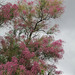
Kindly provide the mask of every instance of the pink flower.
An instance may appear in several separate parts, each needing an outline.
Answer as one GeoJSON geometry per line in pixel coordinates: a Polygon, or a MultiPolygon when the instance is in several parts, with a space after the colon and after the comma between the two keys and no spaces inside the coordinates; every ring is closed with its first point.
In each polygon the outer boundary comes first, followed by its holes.
{"type": "Polygon", "coordinates": [[[48,13],[48,10],[44,9],[43,11],[44,13],[48,13]]]}
{"type": "Polygon", "coordinates": [[[11,75],[13,74],[13,71],[15,73],[18,67],[18,64],[17,64],[13,62],[6,62],[8,63],[4,64],[3,68],[4,66],[4,70],[7,70],[7,74],[8,73],[11,75]]]}
{"type": "Polygon", "coordinates": [[[16,25],[15,24],[14,29],[18,29],[18,25],[16,25]]]}
{"type": "Polygon", "coordinates": [[[21,41],[21,43],[19,43],[21,49],[25,49],[26,45],[25,46],[24,42],[21,41]]]}
{"type": "Polygon", "coordinates": [[[10,29],[9,34],[12,34],[14,32],[11,30],[10,29]]]}
{"type": "Polygon", "coordinates": [[[25,37],[25,35],[22,35],[21,38],[24,39],[25,37]]]}
{"type": "Polygon", "coordinates": [[[33,1],[29,2],[28,1],[28,5],[32,5],[33,3],[33,1]]]}
{"type": "Polygon", "coordinates": [[[50,7],[49,11],[51,15],[54,15],[54,7],[50,7]]]}
{"type": "Polygon", "coordinates": [[[19,14],[17,10],[15,10],[13,11],[14,17],[20,16],[19,15],[19,14]]]}
{"type": "Polygon", "coordinates": [[[35,11],[33,8],[31,11],[32,14],[36,12],[35,11]]]}
{"type": "Polygon", "coordinates": [[[19,65],[19,67],[21,71],[24,70],[25,70],[25,66],[21,65],[19,65]]]}
{"type": "Polygon", "coordinates": [[[62,72],[60,71],[56,71],[55,74],[62,74],[62,72]]]}
{"type": "Polygon", "coordinates": [[[41,64],[45,65],[45,61],[40,59],[39,62],[41,62],[41,64]]]}
{"type": "Polygon", "coordinates": [[[24,10],[23,9],[23,14],[26,15],[26,11],[24,10]]]}
{"type": "Polygon", "coordinates": [[[5,40],[3,38],[1,41],[1,44],[5,44],[5,40]]]}
{"type": "Polygon", "coordinates": [[[21,59],[20,57],[19,63],[21,64],[25,64],[26,60],[22,57],[21,59]]]}
{"type": "Polygon", "coordinates": [[[52,46],[50,49],[51,54],[52,53],[54,52],[54,48],[52,46]]]}
{"type": "Polygon", "coordinates": [[[4,66],[0,65],[0,71],[4,68],[2,67],[4,66]]]}
{"type": "Polygon", "coordinates": [[[0,75],[3,75],[3,71],[0,71],[0,75]]]}
{"type": "Polygon", "coordinates": [[[53,41],[52,45],[55,46],[61,47],[62,45],[63,40],[62,42],[62,40],[58,40],[54,42],[53,41]]]}
{"type": "Polygon", "coordinates": [[[26,2],[26,0],[23,1],[26,2]]]}
{"type": "Polygon", "coordinates": [[[12,56],[12,62],[17,63],[18,63],[18,59],[14,56],[13,58],[12,56]]]}
{"type": "Polygon", "coordinates": [[[18,7],[15,3],[12,7],[13,9],[17,10],[18,8],[18,7]]]}
{"type": "Polygon", "coordinates": [[[34,62],[32,69],[31,68],[32,73],[36,75],[37,73],[41,72],[39,64],[36,62],[34,62]]]}
{"type": "Polygon", "coordinates": [[[31,53],[28,49],[29,48],[24,48],[26,49],[22,51],[22,57],[26,59],[29,59],[35,56],[34,52],[31,53]]]}

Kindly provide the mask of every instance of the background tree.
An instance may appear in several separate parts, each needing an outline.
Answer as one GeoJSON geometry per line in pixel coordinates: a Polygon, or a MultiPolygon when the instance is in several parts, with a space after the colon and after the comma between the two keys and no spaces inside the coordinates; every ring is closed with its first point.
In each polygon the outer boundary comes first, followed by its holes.
{"type": "Polygon", "coordinates": [[[64,50],[63,49],[62,45],[63,41],[61,40],[57,40],[55,41],[53,36],[50,35],[58,31],[58,25],[56,24],[53,26],[52,26],[46,23],[52,18],[56,19],[57,18],[63,13],[64,9],[63,5],[61,0],[40,0],[27,2],[26,0],[21,0],[23,1],[20,1],[16,4],[7,3],[7,4],[0,7],[0,20],[1,26],[4,22],[4,25],[12,23],[11,26],[12,24],[13,29],[11,29],[5,37],[1,38],[0,44],[1,42],[0,59],[0,75],[48,75],[57,75],[61,74],[61,71],[56,71],[57,67],[54,65],[55,63],[56,62],[63,57],[64,50]],[[39,38],[36,36],[39,36],[35,33],[39,32],[38,33],[44,32],[46,35],[39,38]],[[45,61],[50,60],[51,64],[49,64],[45,61]]]}

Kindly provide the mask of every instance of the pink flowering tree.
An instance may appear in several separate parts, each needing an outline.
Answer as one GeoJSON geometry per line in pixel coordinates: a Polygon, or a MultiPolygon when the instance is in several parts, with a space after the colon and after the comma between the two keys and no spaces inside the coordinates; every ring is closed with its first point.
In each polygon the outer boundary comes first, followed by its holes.
{"type": "MultiPolygon", "coordinates": [[[[60,75],[61,73],[61,71],[58,71],[56,66],[55,65],[56,62],[63,57],[64,52],[63,47],[62,45],[63,41],[59,39],[60,40],[55,40],[53,36],[50,34],[54,34],[54,33],[59,31],[58,29],[58,25],[56,24],[53,26],[52,26],[46,23],[52,18],[55,18],[53,19],[59,18],[64,11],[63,3],[62,0],[43,0],[29,1],[31,2],[24,0],[20,0],[22,1],[18,1],[17,4],[15,4],[7,3],[7,4],[0,7],[0,25],[7,25],[8,23],[11,24],[12,28],[4,37],[0,37],[0,75],[60,75]],[[36,34],[38,33],[41,33],[44,32],[45,36],[40,37],[36,34]],[[50,63],[49,65],[47,62],[48,60],[50,63]]],[[[8,26],[9,28],[9,25],[8,26]]]]}

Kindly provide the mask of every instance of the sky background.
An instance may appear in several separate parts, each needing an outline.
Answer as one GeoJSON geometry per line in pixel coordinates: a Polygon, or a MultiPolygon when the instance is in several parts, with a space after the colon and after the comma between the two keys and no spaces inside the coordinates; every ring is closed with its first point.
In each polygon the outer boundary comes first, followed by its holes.
{"type": "MultiPolygon", "coordinates": [[[[65,53],[63,59],[58,62],[60,63],[57,63],[57,64],[59,68],[59,69],[63,71],[63,75],[75,75],[75,0],[64,0],[65,11],[63,15],[58,19],[54,20],[52,20],[52,24],[57,24],[55,23],[59,24],[60,28],[60,33],[59,33],[56,35],[55,36],[56,39],[61,39],[65,41],[64,46],[65,53]]],[[[5,34],[6,30],[8,30],[8,28],[5,29],[5,32],[3,28],[0,28],[0,36],[5,34]]],[[[10,0],[10,2],[14,2],[16,0],[10,0]]],[[[7,1],[9,0],[5,0],[7,1]]]]}

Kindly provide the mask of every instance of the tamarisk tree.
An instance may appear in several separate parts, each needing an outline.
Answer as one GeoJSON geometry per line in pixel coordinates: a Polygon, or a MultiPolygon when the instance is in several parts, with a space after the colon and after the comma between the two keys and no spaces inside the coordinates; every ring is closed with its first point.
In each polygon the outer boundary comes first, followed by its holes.
{"type": "MultiPolygon", "coordinates": [[[[24,0],[20,0],[22,1],[18,1],[17,4],[15,4],[7,3],[7,4],[0,7],[0,25],[7,25],[9,23],[12,27],[12,28],[4,37],[0,37],[0,71],[0,75],[60,75],[61,73],[61,71],[58,71],[56,66],[55,65],[56,62],[63,57],[64,52],[62,44],[64,42],[61,40],[55,40],[53,36],[50,34],[53,34],[58,31],[58,25],[56,24],[53,26],[50,25],[52,24],[47,24],[48,21],[52,18],[54,18],[55,19],[60,17],[64,10],[63,4],[62,0],[43,0],[29,1],[31,2],[24,0]],[[36,34],[38,33],[42,33],[42,32],[47,35],[40,37],[36,34]],[[49,65],[47,62],[48,60],[50,63],[49,65]]],[[[8,26],[9,28],[9,25],[8,26]]]]}

